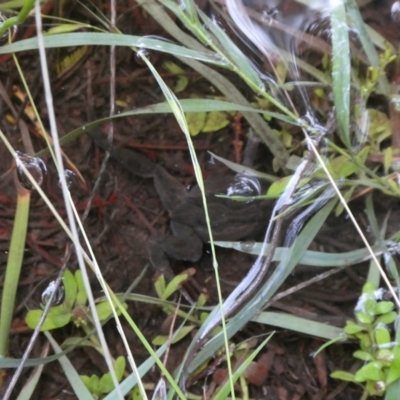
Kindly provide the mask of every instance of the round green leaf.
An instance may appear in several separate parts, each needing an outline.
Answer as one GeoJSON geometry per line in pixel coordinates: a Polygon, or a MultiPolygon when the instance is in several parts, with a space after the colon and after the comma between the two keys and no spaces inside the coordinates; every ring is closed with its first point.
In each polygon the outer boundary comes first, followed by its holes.
{"type": "Polygon", "coordinates": [[[382,370],[383,364],[377,361],[373,361],[368,363],[362,367],[356,372],[355,377],[355,381],[358,382],[364,382],[369,380],[376,381],[383,381],[385,378],[384,374],[382,370]]]}
{"type": "Polygon", "coordinates": [[[226,112],[218,111],[213,111],[208,113],[206,119],[205,124],[202,130],[202,132],[214,132],[219,130],[229,125],[230,121],[226,112]]]}
{"type": "Polygon", "coordinates": [[[331,374],[330,376],[335,379],[338,379],[351,382],[356,382],[355,380],[355,376],[352,374],[345,371],[336,371],[332,373],[331,374]]]}
{"type": "Polygon", "coordinates": [[[359,350],[358,350],[353,353],[353,357],[354,357],[361,360],[365,361],[369,361],[373,360],[373,356],[369,353],[365,351],[359,350]]]}
{"type": "Polygon", "coordinates": [[[347,320],[346,325],[344,328],[344,332],[349,335],[353,335],[360,332],[365,330],[365,328],[357,324],[352,321],[348,321],[347,320]]]}
{"type": "Polygon", "coordinates": [[[394,303],[390,301],[381,301],[377,303],[375,309],[375,315],[381,314],[385,314],[392,311],[394,307],[394,303]]]}
{"type": "Polygon", "coordinates": [[[356,317],[359,322],[365,324],[371,324],[373,321],[373,317],[370,315],[364,312],[356,312],[356,317]]]}
{"type": "Polygon", "coordinates": [[[394,311],[384,314],[380,315],[375,321],[375,324],[379,324],[380,323],[385,324],[387,325],[392,323],[396,320],[397,316],[397,313],[394,311]]]}
{"type": "Polygon", "coordinates": [[[120,356],[115,360],[114,365],[116,376],[119,383],[122,379],[125,369],[126,365],[126,361],[124,356],[120,356]]]}
{"type": "Polygon", "coordinates": [[[197,113],[185,113],[186,120],[189,128],[190,133],[192,136],[196,136],[203,130],[205,123],[207,114],[204,112],[199,112],[197,113]]]}
{"type": "MultiPolygon", "coordinates": [[[[181,328],[179,332],[175,337],[172,342],[173,344],[178,342],[186,336],[193,330],[195,326],[191,325],[192,326],[185,326],[181,328]]],[[[164,344],[168,341],[169,337],[170,336],[164,335],[158,335],[153,339],[152,344],[159,346],[163,345],[164,344]]]]}
{"type": "Polygon", "coordinates": [[[375,330],[374,335],[375,333],[375,339],[378,346],[382,346],[387,344],[391,342],[391,338],[388,329],[382,326],[381,326],[376,329],[375,330]]]}
{"type": "MultiPolygon", "coordinates": [[[[49,312],[41,328],[41,331],[46,331],[56,329],[67,325],[70,321],[73,314],[65,309],[59,308],[56,309],[50,308],[49,312]]],[[[25,321],[29,328],[35,329],[43,313],[43,310],[30,310],[27,314],[25,321]]]]}

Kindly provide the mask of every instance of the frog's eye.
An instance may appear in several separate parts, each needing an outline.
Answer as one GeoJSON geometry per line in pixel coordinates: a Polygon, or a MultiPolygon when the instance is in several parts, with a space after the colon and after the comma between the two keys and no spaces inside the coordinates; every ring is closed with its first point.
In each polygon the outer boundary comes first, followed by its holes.
{"type": "Polygon", "coordinates": [[[196,183],[192,183],[186,186],[186,191],[189,192],[196,186],[196,183]]]}
{"type": "Polygon", "coordinates": [[[261,185],[259,180],[255,177],[245,175],[241,174],[235,175],[235,177],[231,185],[227,189],[226,196],[256,196],[261,194],[261,185]]]}

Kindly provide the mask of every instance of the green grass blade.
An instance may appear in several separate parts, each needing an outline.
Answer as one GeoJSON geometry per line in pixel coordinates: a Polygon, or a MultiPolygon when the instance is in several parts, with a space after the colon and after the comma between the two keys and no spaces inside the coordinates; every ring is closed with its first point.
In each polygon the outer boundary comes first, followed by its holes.
{"type": "Polygon", "coordinates": [[[255,170],[249,167],[239,164],[235,163],[217,155],[209,151],[213,158],[219,161],[225,165],[230,169],[238,174],[242,174],[263,179],[268,182],[274,182],[280,179],[279,177],[255,170]]]}
{"type": "Polygon", "coordinates": [[[24,256],[26,236],[29,216],[30,198],[30,192],[20,187],[19,193],[17,199],[17,204],[11,239],[5,275],[4,284],[1,302],[0,321],[0,358],[5,356],[7,352],[8,343],[10,335],[10,330],[18,284],[24,256]]]}
{"type": "MultiPolygon", "coordinates": [[[[123,118],[138,115],[142,115],[162,113],[172,113],[171,106],[166,102],[156,104],[116,114],[111,119],[109,116],[89,123],[68,133],[60,139],[60,145],[62,146],[77,138],[83,133],[87,132],[100,125],[113,119],[123,118]]],[[[253,113],[268,114],[270,113],[263,110],[253,108],[249,105],[242,105],[220,100],[206,99],[184,99],[179,101],[184,112],[200,112],[223,111],[238,111],[248,114],[253,113]]],[[[36,153],[36,157],[42,157],[48,153],[48,149],[44,149],[36,153]]],[[[290,122],[286,116],[280,114],[274,117],[286,122],[290,122]]]]}
{"type": "MultiPolygon", "coordinates": [[[[205,62],[212,63],[217,65],[224,66],[225,64],[219,56],[209,51],[203,53],[199,51],[186,48],[172,43],[157,39],[137,36],[103,32],[74,32],[70,33],[53,35],[44,37],[44,45],[46,49],[90,45],[97,46],[101,45],[108,46],[115,46],[134,47],[165,52],[176,56],[192,58],[205,62]]],[[[38,48],[38,39],[36,37],[28,39],[22,40],[11,44],[0,47],[0,54],[14,53],[23,51],[34,50],[38,48]]]]}
{"type": "MultiPolygon", "coordinates": [[[[210,239],[213,262],[216,278],[218,282],[218,273],[216,256],[215,252],[215,248],[213,244],[212,234],[210,220],[208,212],[205,190],[201,169],[197,157],[193,142],[191,139],[188,126],[185,117],[184,113],[179,101],[174,94],[168,87],[148,59],[145,54],[138,52],[138,56],[142,58],[157,81],[181,129],[185,136],[188,146],[195,174],[196,180],[201,192],[207,227],[210,239]]],[[[176,383],[168,373],[166,376],[175,391],[182,397],[182,393],[177,386],[176,383]]],[[[222,297],[220,288],[217,284],[220,303],[222,303],[222,297]]],[[[226,347],[228,347],[227,341],[225,341],[226,347]]],[[[228,363],[228,370],[229,368],[229,361],[228,363]]]]}
{"type": "Polygon", "coordinates": [[[343,143],[350,149],[351,148],[350,129],[350,93],[351,67],[350,48],[348,30],[346,19],[346,9],[343,1],[330,0],[331,6],[331,21],[332,43],[332,74],[333,90],[337,122],[343,143]]]}
{"type": "Polygon", "coordinates": [[[343,329],[326,324],[299,317],[297,316],[284,313],[274,312],[263,312],[252,319],[252,322],[256,322],[293,331],[308,335],[330,340],[338,337],[343,334],[343,329]]]}
{"type": "Polygon", "coordinates": [[[0,10],[3,11],[11,11],[16,8],[23,7],[26,2],[26,0],[9,0],[11,1],[6,1],[1,3],[0,6],[0,10]]]}
{"type": "MultiPolygon", "coordinates": [[[[64,355],[58,360],[72,388],[78,399],[87,400],[94,399],[92,395],[88,390],[81,380],[79,375],[68,358],[64,355]]],[[[43,332],[46,336],[54,350],[57,354],[62,352],[62,350],[49,332],[43,332]]]]}
{"type": "Polygon", "coordinates": [[[199,10],[199,13],[206,26],[210,31],[215,36],[219,43],[221,51],[227,59],[229,59],[235,68],[247,77],[252,86],[259,88],[259,91],[265,91],[264,83],[261,80],[259,75],[249,60],[239,48],[235,44],[221,27],[217,23],[213,21],[205,14],[199,10]]]}
{"type": "MultiPolygon", "coordinates": [[[[372,259],[368,249],[363,248],[347,252],[339,253],[330,253],[307,250],[299,262],[299,264],[316,267],[328,268],[337,267],[343,267],[360,263],[372,259]]],[[[215,245],[225,248],[229,248],[252,255],[260,255],[264,244],[260,242],[242,242],[216,241],[215,245]]],[[[289,249],[281,247],[275,250],[273,261],[282,261],[289,249]]],[[[384,251],[381,245],[375,245],[372,248],[375,255],[381,255],[384,251]]],[[[268,245],[265,249],[264,256],[269,250],[268,245]]]]}
{"type": "MultiPolygon", "coordinates": [[[[192,139],[190,135],[188,125],[182,108],[179,101],[176,97],[174,93],[170,90],[156,70],[144,54],[138,53],[138,55],[142,58],[157,81],[166,99],[169,104],[180,127],[186,139],[195,174],[196,180],[200,190],[206,223],[207,230],[210,241],[213,264],[218,296],[219,306],[222,306],[222,291],[220,286],[220,282],[218,268],[218,264],[216,256],[215,247],[213,243],[213,235],[211,227],[211,222],[208,210],[206,194],[201,170],[192,139]]],[[[229,353],[229,346],[227,337],[225,333],[225,320],[223,316],[222,317],[223,335],[226,352],[229,353]]],[[[230,360],[228,357],[227,362],[229,376],[232,376],[230,360]]],[[[232,384],[231,388],[232,395],[234,398],[234,390],[232,384]]],[[[172,385],[176,382],[170,382],[172,385]]]]}
{"type": "MultiPolygon", "coordinates": [[[[35,0],[25,0],[22,5],[22,7],[20,11],[16,16],[9,18],[4,22],[3,21],[0,25],[0,38],[6,30],[16,25],[23,23],[33,8],[35,3],[35,0]]],[[[11,3],[10,1],[9,4],[11,3]]]]}
{"type": "Polygon", "coordinates": [[[355,0],[348,0],[347,5],[348,13],[351,20],[355,27],[366,55],[370,64],[374,67],[378,67],[379,63],[379,57],[377,52],[372,42],[371,41],[365,26],[365,24],[358,8],[355,0]]]}
{"type": "MultiPolygon", "coordinates": [[[[372,32],[367,30],[361,14],[358,8],[355,0],[348,0],[347,7],[349,16],[354,24],[356,31],[360,40],[369,62],[373,67],[377,68],[379,65],[379,56],[374,45],[371,40],[369,33],[372,32]]],[[[383,94],[388,95],[390,94],[390,86],[386,77],[383,73],[379,79],[379,84],[380,90],[383,94]]]]}
{"type": "MultiPolygon", "coordinates": [[[[58,360],[62,356],[66,355],[80,345],[83,345],[87,338],[82,338],[73,345],[69,347],[65,350],[55,355],[39,358],[34,358],[28,359],[25,363],[25,367],[35,367],[40,365],[44,365],[58,360]]],[[[21,359],[7,358],[0,358],[0,369],[7,368],[13,369],[18,367],[21,363],[21,359]]]]}

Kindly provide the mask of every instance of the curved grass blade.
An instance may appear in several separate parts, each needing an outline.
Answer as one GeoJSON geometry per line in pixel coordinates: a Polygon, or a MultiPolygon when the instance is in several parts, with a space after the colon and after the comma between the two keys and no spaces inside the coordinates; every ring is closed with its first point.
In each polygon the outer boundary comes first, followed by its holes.
{"type": "MultiPolygon", "coordinates": [[[[356,31],[369,62],[373,67],[377,68],[379,65],[379,56],[374,45],[371,40],[362,17],[355,1],[356,0],[348,0],[347,5],[348,13],[356,29],[356,31]]],[[[386,77],[384,74],[380,74],[379,81],[379,86],[382,93],[386,95],[390,95],[390,86],[386,77]]]]}
{"type": "MultiPolygon", "coordinates": [[[[35,3],[35,0],[25,0],[21,5],[22,7],[20,11],[16,16],[9,18],[5,21],[0,24],[0,38],[6,30],[9,29],[14,26],[23,23],[33,8],[35,3]]],[[[8,5],[3,5],[4,8],[8,5]]],[[[11,3],[13,2],[9,2],[9,4],[11,3]]],[[[15,5],[12,6],[15,7],[15,5]]],[[[10,4],[9,7],[11,6],[10,4]]]]}
{"type": "MultiPolygon", "coordinates": [[[[134,47],[142,49],[161,51],[167,53],[177,56],[191,58],[225,67],[225,62],[221,60],[219,56],[209,51],[201,52],[196,50],[192,50],[178,45],[161,40],[147,37],[101,32],[71,32],[73,33],[60,34],[48,36],[44,36],[44,45],[46,49],[55,48],[92,45],[95,46],[103,45],[108,46],[115,46],[134,47]]],[[[38,48],[38,40],[36,37],[23,40],[0,47],[0,54],[14,53],[23,51],[34,50],[38,48]]]]}
{"type": "Polygon", "coordinates": [[[269,182],[273,182],[279,180],[280,178],[266,173],[260,172],[249,167],[247,167],[243,165],[235,163],[217,155],[209,151],[208,153],[212,155],[213,158],[219,161],[238,174],[243,174],[248,176],[252,176],[263,179],[269,182]]]}
{"type": "Polygon", "coordinates": [[[221,51],[241,73],[245,75],[254,87],[258,87],[260,91],[265,91],[265,86],[256,70],[249,60],[239,48],[234,43],[220,26],[216,22],[212,20],[205,14],[198,9],[199,14],[206,26],[215,37],[219,43],[221,51]]]}
{"type": "MultiPolygon", "coordinates": [[[[68,133],[60,139],[60,145],[62,146],[79,137],[82,133],[87,132],[96,127],[113,119],[135,116],[136,115],[143,115],[161,113],[172,113],[171,106],[166,102],[156,104],[116,114],[112,118],[109,116],[89,123],[68,133]]],[[[237,111],[250,114],[251,113],[269,114],[268,111],[252,108],[253,107],[219,100],[207,99],[184,99],[179,101],[184,112],[200,112],[223,111],[237,111]]],[[[34,155],[38,157],[42,157],[48,153],[48,149],[43,149],[34,155]]],[[[289,123],[288,118],[281,114],[273,116],[277,118],[289,123]]]]}
{"type": "MultiPolygon", "coordinates": [[[[266,303],[274,294],[303,257],[306,250],[313,240],[315,236],[319,231],[326,219],[337,204],[337,200],[333,199],[318,211],[309,221],[303,229],[288,252],[289,257],[280,262],[268,280],[264,285],[253,297],[253,301],[248,302],[241,311],[230,320],[226,325],[228,338],[232,337],[239,330],[261,310],[266,303]]],[[[223,344],[223,339],[221,334],[217,334],[202,349],[190,363],[188,367],[188,373],[192,372],[210,357],[212,357],[223,344]]],[[[193,339],[192,345],[199,339],[207,328],[207,320],[193,339]]],[[[208,320],[213,318],[211,313],[208,320]]]]}
{"type": "MultiPolygon", "coordinates": [[[[356,249],[358,250],[340,253],[327,253],[307,250],[299,262],[299,264],[316,267],[329,268],[338,267],[342,267],[357,264],[371,259],[371,255],[368,249],[356,249]]],[[[260,255],[263,244],[260,242],[240,242],[216,241],[215,244],[220,247],[234,249],[241,252],[254,255],[260,255]]],[[[282,261],[289,249],[282,247],[275,249],[273,261],[282,261]]],[[[375,255],[381,255],[384,251],[381,245],[375,245],[372,248],[375,255]]],[[[264,255],[265,255],[269,248],[270,247],[266,247],[264,255]]]]}
{"type": "MultiPolygon", "coordinates": [[[[88,337],[83,337],[78,341],[74,343],[74,345],[69,347],[65,350],[55,355],[45,357],[28,359],[25,363],[25,367],[34,367],[47,364],[58,360],[62,356],[66,355],[77,347],[84,344],[88,337]]],[[[17,368],[21,364],[21,359],[7,358],[0,358],[0,369],[10,368],[11,369],[17,368]]]]}

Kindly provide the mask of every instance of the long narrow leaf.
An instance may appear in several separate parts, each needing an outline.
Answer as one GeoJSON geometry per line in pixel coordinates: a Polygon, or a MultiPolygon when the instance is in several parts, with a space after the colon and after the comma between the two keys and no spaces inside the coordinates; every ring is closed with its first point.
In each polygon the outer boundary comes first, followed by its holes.
{"type": "Polygon", "coordinates": [[[0,326],[0,359],[6,355],[10,334],[10,330],[13,314],[16,295],[21,270],[23,262],[25,247],[25,241],[27,232],[30,204],[30,192],[20,187],[17,200],[17,205],[11,239],[4,281],[4,286],[1,301],[0,326]]]}
{"type": "MultiPolygon", "coordinates": [[[[366,249],[359,249],[341,253],[329,253],[307,250],[299,262],[299,264],[310,266],[326,268],[337,267],[342,267],[357,264],[371,259],[370,252],[366,249]]],[[[260,255],[264,243],[258,242],[242,242],[216,241],[215,244],[220,247],[234,249],[241,252],[254,255],[260,255]]],[[[281,261],[289,249],[281,247],[275,250],[273,261],[281,261]]],[[[384,249],[381,245],[376,245],[372,247],[375,255],[381,255],[384,249]]],[[[269,250],[268,245],[265,249],[264,256],[269,250]]],[[[388,242],[389,246],[392,243],[388,242]]]]}
{"type": "Polygon", "coordinates": [[[258,87],[260,90],[265,90],[264,84],[261,80],[259,75],[247,57],[243,53],[235,44],[229,37],[225,31],[216,23],[212,20],[205,14],[203,12],[199,11],[200,16],[208,28],[220,43],[222,52],[227,58],[231,60],[232,64],[242,72],[251,82],[254,87],[258,87]]]}
{"type": "Polygon", "coordinates": [[[303,334],[310,335],[329,340],[336,338],[343,334],[343,329],[326,324],[284,313],[274,312],[263,312],[252,319],[252,321],[285,329],[302,333],[303,334]]]}
{"type": "MultiPolygon", "coordinates": [[[[60,364],[78,399],[86,400],[93,399],[93,397],[81,380],[78,373],[69,360],[65,355],[59,358],[60,364]]],[[[44,332],[51,345],[56,353],[62,352],[62,350],[49,332],[44,332]]]]}
{"type": "MultiPolygon", "coordinates": [[[[238,331],[261,310],[266,303],[275,293],[302,258],[306,250],[337,203],[337,200],[333,199],[327,204],[311,218],[294,243],[289,253],[289,258],[279,263],[272,274],[264,285],[253,297],[254,301],[248,302],[238,315],[232,318],[227,324],[227,334],[230,339],[233,335],[238,331]]],[[[210,357],[212,357],[223,344],[222,334],[218,334],[208,342],[191,362],[187,369],[189,373],[193,371],[197,368],[210,357]]],[[[201,328],[193,340],[193,344],[202,334],[201,328]]],[[[207,325],[204,322],[203,326],[207,325]]]]}
{"type": "MultiPolygon", "coordinates": [[[[109,46],[117,46],[134,47],[165,52],[176,56],[192,58],[205,62],[212,63],[217,65],[224,66],[225,64],[218,56],[209,51],[203,53],[199,51],[193,50],[162,40],[146,37],[140,37],[131,35],[97,32],[72,32],[74,33],[61,34],[44,37],[44,45],[46,49],[55,48],[79,46],[91,45],[96,46],[102,45],[109,46]]],[[[38,48],[38,39],[35,37],[0,47],[0,54],[14,53],[23,51],[34,50],[38,48]]]]}
{"type": "MultiPolygon", "coordinates": [[[[156,104],[116,114],[112,118],[108,116],[86,124],[81,127],[74,130],[61,138],[60,143],[62,146],[79,137],[82,133],[87,132],[96,127],[113,119],[123,118],[138,115],[142,115],[162,113],[172,113],[172,109],[167,102],[165,102],[156,104]]],[[[247,106],[219,100],[207,99],[184,99],[179,101],[184,112],[200,112],[223,111],[237,111],[250,114],[255,113],[266,114],[271,115],[268,111],[257,109],[247,106]]],[[[290,123],[290,119],[281,114],[274,113],[274,117],[290,123]]],[[[48,148],[36,153],[36,157],[41,157],[48,153],[48,148]]]]}
{"type": "Polygon", "coordinates": [[[331,6],[331,21],[332,43],[332,73],[333,89],[335,104],[335,108],[338,125],[342,139],[347,148],[351,148],[350,133],[350,77],[351,79],[350,50],[348,28],[346,20],[346,10],[343,0],[330,0],[331,6]]]}

